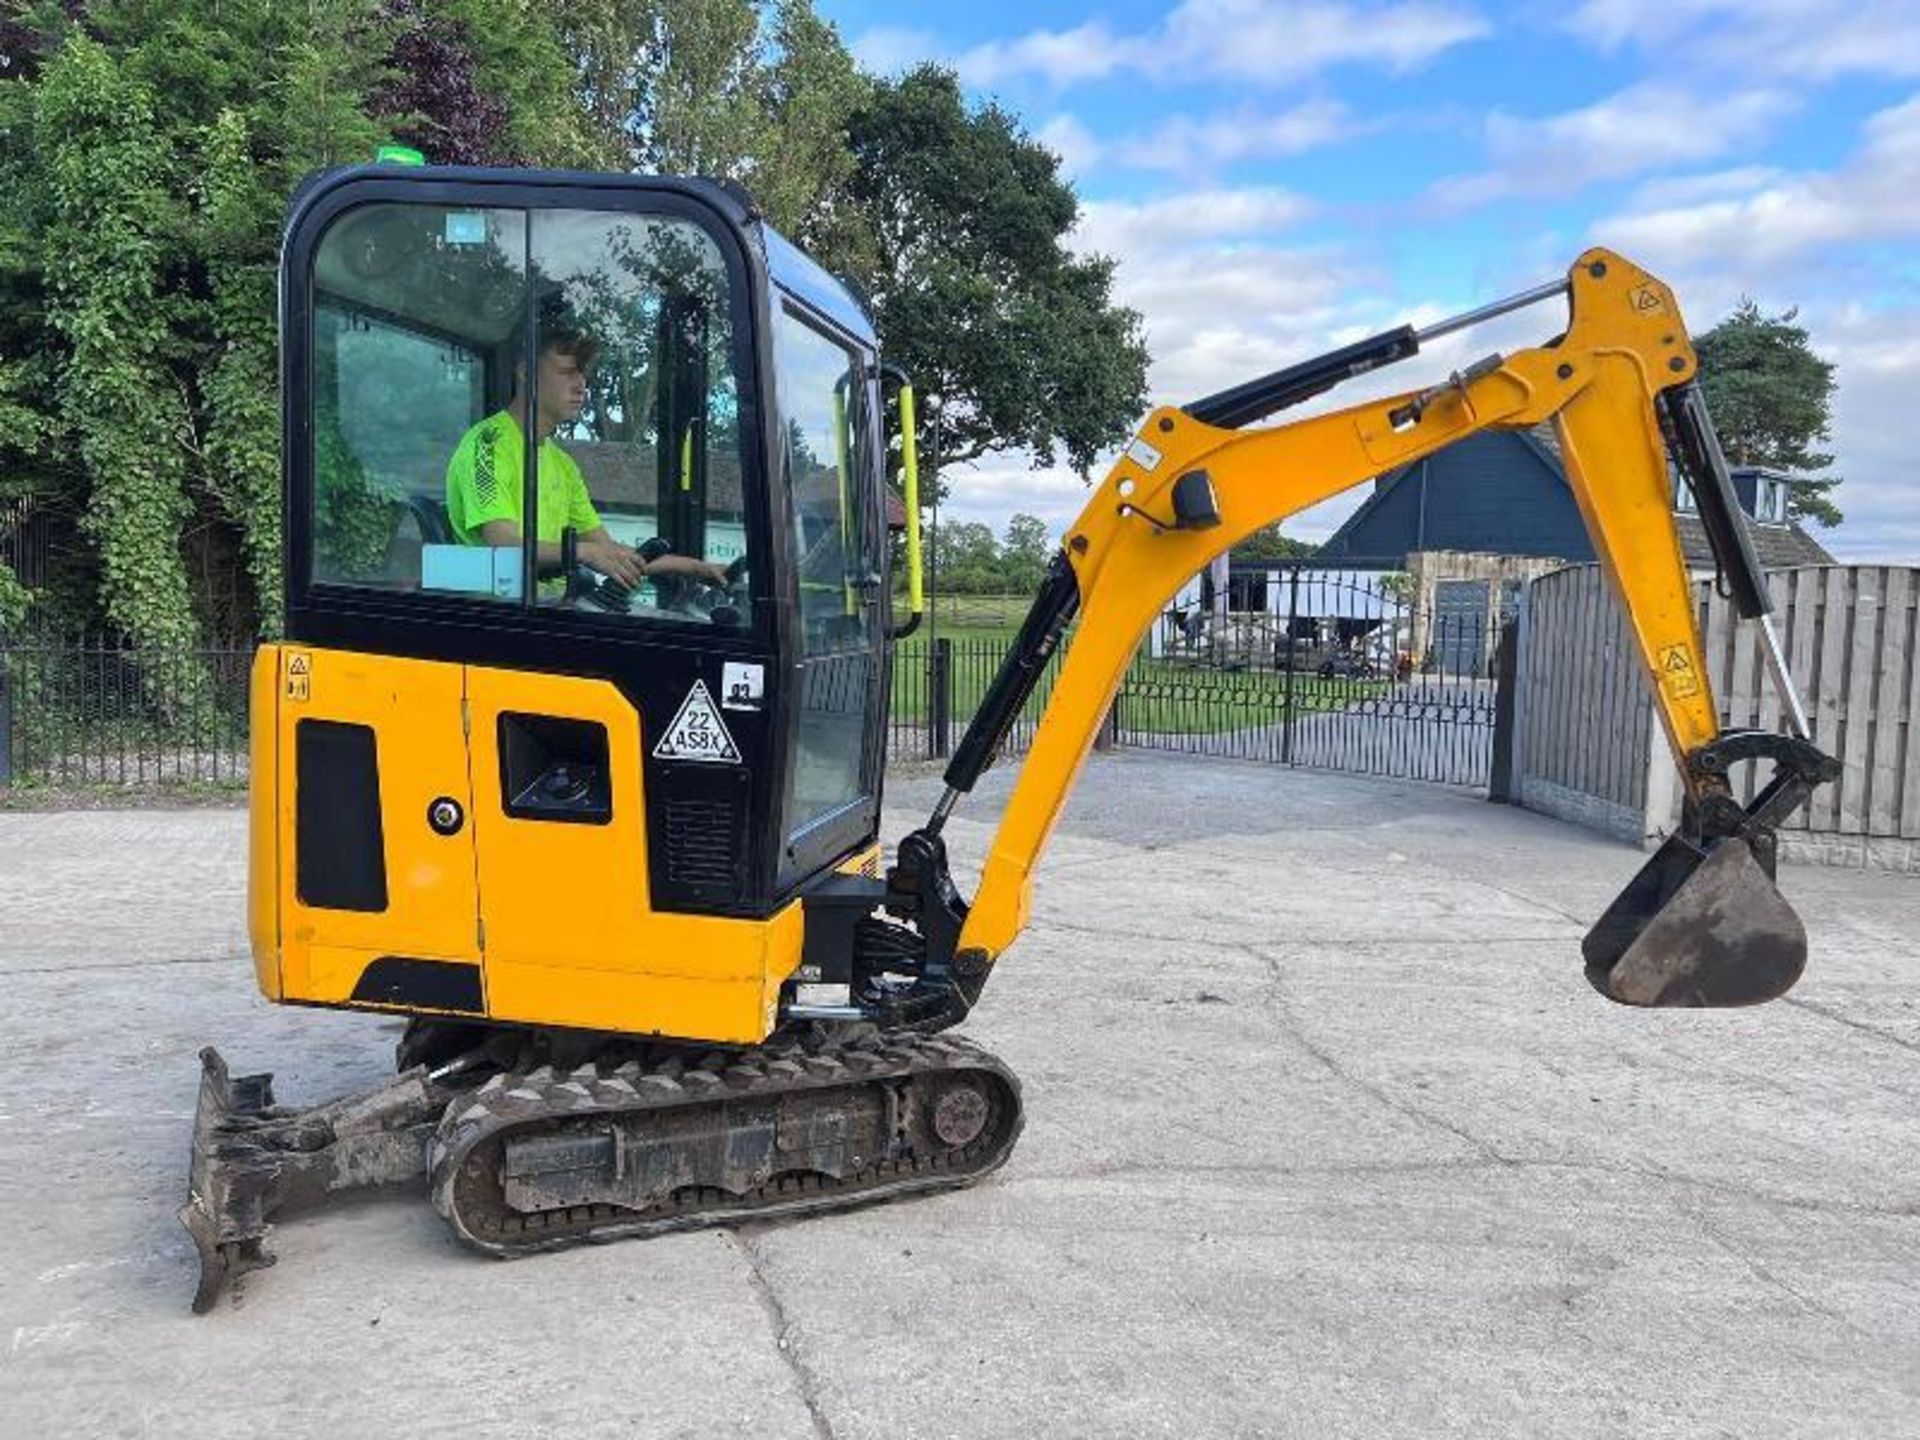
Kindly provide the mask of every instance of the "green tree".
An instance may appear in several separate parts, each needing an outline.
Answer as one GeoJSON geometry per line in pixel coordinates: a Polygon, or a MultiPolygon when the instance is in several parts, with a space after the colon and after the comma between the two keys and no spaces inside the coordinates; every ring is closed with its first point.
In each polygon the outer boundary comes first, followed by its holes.
{"type": "Polygon", "coordinates": [[[848,122],[870,92],[871,82],[860,72],[834,27],[816,14],[808,0],[784,0],[775,9],[772,26],[773,59],[761,77],[761,94],[769,124],[749,182],[756,198],[776,226],[838,264],[845,264],[847,222],[834,205],[856,164],[848,145],[848,122]]]}
{"type": "Polygon", "coordinates": [[[563,9],[558,23],[560,43],[572,62],[589,151],[602,168],[699,175],[738,181],[747,187],[776,226],[808,243],[824,197],[852,171],[845,135],[848,118],[867,88],[834,28],[818,16],[809,0],[581,0],[563,9]]]}
{"type": "Polygon", "coordinates": [[[279,231],[291,191],[307,173],[368,158],[379,140],[406,135],[440,160],[582,164],[588,152],[570,66],[546,8],[511,0],[88,0],[40,0],[0,27],[0,495],[30,495],[37,512],[81,514],[95,554],[82,621],[104,620],[149,644],[172,644],[212,626],[229,635],[254,620],[270,633],[280,613],[281,515],[275,289],[279,231]],[[231,555],[247,581],[233,596],[219,581],[231,555]]]}
{"type": "Polygon", "coordinates": [[[165,239],[181,222],[167,182],[168,155],[156,123],[154,93],[100,45],[75,32],[48,63],[37,86],[34,120],[43,176],[50,187],[45,229],[49,324],[67,346],[57,374],[62,419],[74,435],[91,483],[84,523],[99,550],[106,617],[153,656],[190,650],[200,637],[179,544],[181,526],[191,512],[182,437],[192,428],[183,395],[170,369],[171,337],[163,304],[165,239]]]}
{"type": "MultiPolygon", "coordinates": [[[[1042,465],[1062,454],[1081,475],[1126,434],[1145,406],[1147,356],[1137,313],[1112,303],[1112,261],[1072,254],[1065,240],[1077,220],[1078,201],[1058,172],[1058,159],[998,106],[969,107],[952,72],[931,65],[878,85],[849,123],[854,172],[831,202],[846,231],[840,255],[872,297],[887,354],[915,374],[921,393],[941,398],[941,463],[959,463],[997,451],[1025,448],[1042,465]]],[[[931,414],[922,420],[922,452],[932,444],[931,414]]]]}
{"type": "Polygon", "coordinates": [[[0,636],[16,628],[24,621],[32,605],[33,593],[21,583],[16,573],[5,562],[0,562],[0,636]]]}
{"type": "Polygon", "coordinates": [[[989,526],[978,522],[946,522],[941,525],[934,543],[934,581],[938,590],[949,593],[980,594],[1000,593],[1003,585],[1000,548],[989,526]]]}
{"type": "Polygon", "coordinates": [[[1834,456],[1811,448],[1830,439],[1830,403],[1835,384],[1834,366],[1812,351],[1807,330],[1796,323],[1797,309],[1766,316],[1752,299],[1743,299],[1733,314],[1695,340],[1699,363],[1699,381],[1730,464],[1767,467],[1789,474],[1789,510],[1794,518],[1810,518],[1825,526],[1837,526],[1844,517],[1829,495],[1842,480],[1839,476],[1810,474],[1830,468],[1834,456]]]}
{"type": "Polygon", "coordinates": [[[1316,554],[1319,547],[1315,544],[1282,535],[1280,522],[1258,529],[1232,548],[1234,559],[1261,560],[1279,560],[1303,558],[1316,554]]]}
{"type": "MultiPolygon", "coordinates": [[[[0,501],[24,502],[45,522],[72,523],[85,507],[85,472],[73,436],[66,426],[58,392],[63,357],[48,318],[45,252],[41,239],[51,213],[51,188],[46,182],[35,131],[36,81],[73,6],[45,4],[1,8],[7,16],[0,24],[0,501]]],[[[83,597],[92,595],[91,570],[78,576],[66,575],[59,589],[83,597]]]]}
{"type": "Polygon", "coordinates": [[[1003,590],[1007,593],[1024,594],[1037,591],[1042,581],[1046,567],[1056,547],[1044,521],[1030,514],[1016,513],[1009,519],[1000,553],[1000,570],[1003,590]]]}

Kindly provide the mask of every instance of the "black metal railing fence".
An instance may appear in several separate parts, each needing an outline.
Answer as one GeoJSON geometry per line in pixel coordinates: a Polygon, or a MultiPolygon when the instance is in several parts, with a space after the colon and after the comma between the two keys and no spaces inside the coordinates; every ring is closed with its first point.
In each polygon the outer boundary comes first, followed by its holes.
{"type": "Polygon", "coordinates": [[[242,786],[246,779],[249,646],[142,649],[118,638],[52,633],[0,637],[0,786],[102,786],[133,789],[158,786],[242,786]]]}
{"type": "MultiPolygon", "coordinates": [[[[889,758],[895,760],[937,760],[949,757],[982,701],[1013,642],[999,634],[963,635],[953,637],[913,638],[899,644],[893,657],[889,715],[889,758]]],[[[1010,729],[1002,748],[1002,754],[1021,754],[1030,743],[1068,648],[1064,644],[1050,659],[1038,686],[1010,729]]]]}
{"type": "MultiPolygon", "coordinates": [[[[1488,784],[1498,690],[1494,667],[1503,623],[1497,605],[1453,613],[1421,611],[1393,577],[1292,571],[1264,593],[1265,609],[1168,611],[1133,660],[1117,694],[1104,738],[1129,746],[1481,786],[1488,784]]],[[[108,637],[29,633],[0,639],[0,786],[242,786],[246,781],[249,646],[243,644],[159,653],[108,637]]],[[[1009,626],[969,633],[909,638],[892,655],[887,752],[897,762],[950,757],[1013,643],[1009,626]]],[[[1070,631],[1006,738],[1006,754],[1027,749],[1073,639],[1070,631]]]]}

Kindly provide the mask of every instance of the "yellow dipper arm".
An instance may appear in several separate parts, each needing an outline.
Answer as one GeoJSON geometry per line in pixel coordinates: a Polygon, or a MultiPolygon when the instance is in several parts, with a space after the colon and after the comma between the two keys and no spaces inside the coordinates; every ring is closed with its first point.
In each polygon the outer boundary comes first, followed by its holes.
{"type": "MultiPolygon", "coordinates": [[[[1404,394],[1271,428],[1217,429],[1176,408],[1157,409],[1094,493],[1067,536],[1055,579],[1078,592],[1079,626],[1001,821],[957,943],[960,955],[981,970],[1014,940],[1028,917],[1032,873],[1099,725],[1147,628],[1188,577],[1247,535],[1316,503],[1482,430],[1525,428],[1551,419],[1558,428],[1569,479],[1597,551],[1629,616],[1667,735],[1681,764],[1721,733],[1691,603],[1691,588],[1673,518],[1671,481],[1655,396],[1694,378],[1696,358],[1673,296],[1661,282],[1616,255],[1597,249],[1581,257],[1569,274],[1570,325],[1558,341],[1483,362],[1432,391],[1404,394]]],[[[934,820],[935,833],[955,798],[951,791],[934,820]]]]}

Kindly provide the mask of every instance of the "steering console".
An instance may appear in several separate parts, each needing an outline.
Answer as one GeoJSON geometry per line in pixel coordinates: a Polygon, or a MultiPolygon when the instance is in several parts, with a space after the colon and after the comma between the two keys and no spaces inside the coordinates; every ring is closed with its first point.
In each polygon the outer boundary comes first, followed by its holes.
{"type": "MultiPolygon", "coordinates": [[[[686,574],[650,576],[660,610],[680,617],[702,620],[717,626],[736,627],[744,624],[750,609],[748,558],[740,555],[726,567],[724,585],[686,574]]],[[[580,604],[620,615],[631,612],[634,590],[611,577],[601,575],[568,555],[569,598],[580,604]]],[[[642,560],[650,564],[673,551],[669,543],[655,536],[637,549],[642,560]]]]}

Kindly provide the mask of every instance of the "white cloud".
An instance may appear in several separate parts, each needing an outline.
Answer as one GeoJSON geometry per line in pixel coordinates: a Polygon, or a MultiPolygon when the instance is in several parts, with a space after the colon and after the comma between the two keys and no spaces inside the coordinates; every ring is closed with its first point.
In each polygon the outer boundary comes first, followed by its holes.
{"type": "Polygon", "coordinates": [[[1033,31],[1010,40],[986,42],[955,57],[954,67],[968,83],[988,88],[1025,75],[1036,75],[1056,88],[1104,78],[1123,66],[1139,64],[1140,40],[1115,36],[1102,20],[1063,31],[1033,31]]]}
{"type": "Polygon", "coordinates": [[[856,61],[865,69],[880,74],[895,74],[911,68],[922,61],[936,57],[940,51],[938,38],[929,30],[907,27],[883,26],[870,29],[852,39],[849,48],[856,61]]]}
{"type": "Polygon", "coordinates": [[[1681,57],[1690,66],[1708,65],[1743,72],[1823,81],[1847,74],[1920,76],[1920,8],[1910,0],[1583,0],[1565,20],[1568,28],[1608,53],[1629,47],[1659,58],[1681,57]]]}
{"type": "Polygon", "coordinates": [[[1274,232],[1291,228],[1314,213],[1314,204],[1299,193],[1276,187],[1241,187],[1181,193],[1143,202],[1091,201],[1082,204],[1080,221],[1071,241],[1077,249],[1108,254],[1137,265],[1162,262],[1170,252],[1196,241],[1271,236],[1274,232]]]}
{"type": "Polygon", "coordinates": [[[1074,114],[1061,112],[1042,124],[1033,137],[1060,157],[1063,168],[1071,175],[1080,175],[1098,164],[1104,151],[1102,144],[1074,114]]]}
{"type": "Polygon", "coordinates": [[[1194,65],[1209,73],[1281,85],[1342,63],[1371,64],[1399,74],[1419,68],[1447,50],[1490,33],[1490,24],[1475,10],[1459,5],[1419,0],[1383,5],[1364,5],[1327,0],[1185,0],[1166,20],[1163,34],[1172,54],[1164,64],[1173,73],[1194,65]]]}
{"type": "Polygon", "coordinates": [[[1461,208],[1508,196],[1542,196],[1574,193],[1595,182],[1620,179],[1670,165],[1694,163],[1752,146],[1770,125],[1794,106],[1790,96],[1762,89],[1725,95],[1693,96],[1647,81],[1588,106],[1541,118],[1525,118],[1494,110],[1485,120],[1489,169],[1437,182],[1430,197],[1447,208],[1461,208]]]}
{"type": "Polygon", "coordinates": [[[1238,163],[1289,157],[1349,137],[1361,129],[1345,106],[1330,100],[1313,100],[1280,111],[1265,113],[1250,109],[1204,118],[1176,114],[1156,128],[1128,136],[1111,146],[1112,155],[1125,165],[1180,174],[1205,173],[1238,163]]]}
{"type": "Polygon", "coordinates": [[[1874,312],[1849,306],[1832,313],[1806,316],[1821,351],[1836,364],[1838,383],[1834,408],[1835,470],[1845,481],[1833,495],[1847,517],[1843,526],[1821,538],[1843,559],[1920,561],[1920,479],[1913,467],[1910,428],[1905,422],[1920,386],[1920,305],[1874,312]]]}
{"type": "Polygon", "coordinates": [[[1363,266],[1333,253],[1275,243],[1313,210],[1309,201],[1283,188],[1247,187],[1180,194],[1146,202],[1090,202],[1071,241],[1077,249],[1109,255],[1117,261],[1114,298],[1142,313],[1153,363],[1149,384],[1156,399],[1178,404],[1309,354],[1327,332],[1350,319],[1349,297],[1360,290],[1363,266]]]}
{"type": "Polygon", "coordinates": [[[1871,117],[1852,156],[1834,169],[1787,172],[1756,167],[1646,185],[1625,210],[1596,224],[1593,236],[1647,264],[1673,285],[1696,331],[1710,325],[1743,294],[1754,294],[1767,310],[1796,306],[1815,349],[1837,366],[1831,448],[1844,483],[1833,496],[1848,518],[1842,528],[1819,536],[1842,560],[1920,559],[1920,480],[1914,476],[1907,422],[1920,381],[1920,303],[1911,274],[1857,257],[1862,246],[1909,243],[1920,236],[1920,95],[1871,117]]]}
{"type": "Polygon", "coordinates": [[[1342,64],[1362,64],[1401,74],[1421,67],[1449,49],[1491,33],[1489,23],[1473,8],[1448,0],[1183,0],[1159,25],[1133,33],[1116,32],[1102,19],[1065,30],[1040,29],[947,55],[927,31],[883,26],[855,38],[852,52],[868,67],[891,72],[917,59],[942,59],[970,84],[989,88],[1032,77],[1056,89],[1130,73],[1154,82],[1187,84],[1204,79],[1233,78],[1278,88],[1342,64]]]}
{"type": "Polygon", "coordinates": [[[1920,232],[1920,95],[1877,114],[1866,123],[1861,147],[1843,166],[1833,171],[1758,172],[1759,183],[1744,193],[1727,193],[1692,204],[1629,208],[1595,227],[1601,239],[1661,267],[1703,269],[1762,278],[1779,275],[1808,253],[1852,243],[1908,237],[1920,232]]]}
{"type": "Polygon", "coordinates": [[[1730,169],[1686,175],[1658,177],[1640,186],[1631,199],[1630,208],[1638,211],[1684,207],[1730,197],[1737,197],[1770,185],[1782,178],[1783,172],[1776,168],[1763,166],[1747,166],[1730,169]]]}
{"type": "Polygon", "coordinates": [[[1063,466],[1031,467],[1018,455],[992,457],[945,471],[943,476],[949,488],[947,501],[941,507],[940,523],[969,522],[985,523],[998,535],[1003,533],[1008,519],[1015,513],[1028,513],[1045,521],[1055,538],[1060,538],[1085,505],[1090,488],[1069,468],[1063,466]]]}
{"type": "Polygon", "coordinates": [[[1079,175],[1106,165],[1173,173],[1189,178],[1212,174],[1241,163],[1286,158],[1363,133],[1370,127],[1337,101],[1318,99],[1275,111],[1247,107],[1206,117],[1174,114],[1153,128],[1135,131],[1110,140],[1095,136],[1073,113],[1059,113],[1040,126],[1034,137],[1055,151],[1069,170],[1079,175]]]}

